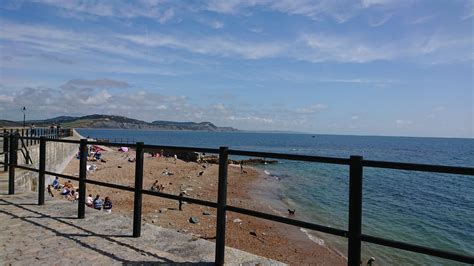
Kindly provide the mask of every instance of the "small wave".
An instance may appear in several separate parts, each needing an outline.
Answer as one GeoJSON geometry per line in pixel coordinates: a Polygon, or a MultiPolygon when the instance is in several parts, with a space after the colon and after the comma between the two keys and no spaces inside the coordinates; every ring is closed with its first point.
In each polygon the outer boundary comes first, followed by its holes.
{"type": "Polygon", "coordinates": [[[321,246],[324,246],[325,244],[324,240],[317,237],[309,233],[309,231],[303,228],[300,228],[300,231],[304,232],[310,240],[317,244],[321,246]]]}
{"type": "Polygon", "coordinates": [[[278,210],[277,210],[269,205],[268,206],[269,210],[270,209],[276,214],[282,217],[286,217],[285,216],[283,213],[278,210]]]}
{"type": "Polygon", "coordinates": [[[269,171],[265,170],[264,171],[265,174],[270,176],[271,174],[269,171]]]}

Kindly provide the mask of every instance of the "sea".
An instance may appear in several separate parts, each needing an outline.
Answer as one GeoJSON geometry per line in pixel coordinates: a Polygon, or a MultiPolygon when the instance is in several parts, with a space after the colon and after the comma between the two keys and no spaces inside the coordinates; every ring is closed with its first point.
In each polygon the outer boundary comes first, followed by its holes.
{"type": "MultiPolygon", "coordinates": [[[[365,167],[363,185],[363,222],[362,233],[366,234],[423,246],[474,256],[474,176],[469,176],[371,168],[365,167]]],[[[368,136],[322,135],[275,133],[228,132],[158,131],[83,129],[78,129],[80,135],[112,140],[119,138],[145,142],[147,144],[214,148],[222,146],[244,150],[348,158],[352,155],[359,155],[368,160],[373,160],[455,166],[474,167],[474,139],[368,136]]],[[[257,165],[274,185],[275,189],[268,193],[269,201],[274,203],[275,212],[283,214],[284,208],[296,209],[296,218],[340,229],[348,229],[348,195],[349,171],[348,166],[280,160],[275,164],[257,165]]],[[[376,258],[376,265],[463,265],[456,262],[372,244],[362,243],[363,266],[370,257],[376,258]]],[[[347,252],[347,239],[313,231],[301,230],[314,242],[332,249],[345,256],[347,252]]]]}

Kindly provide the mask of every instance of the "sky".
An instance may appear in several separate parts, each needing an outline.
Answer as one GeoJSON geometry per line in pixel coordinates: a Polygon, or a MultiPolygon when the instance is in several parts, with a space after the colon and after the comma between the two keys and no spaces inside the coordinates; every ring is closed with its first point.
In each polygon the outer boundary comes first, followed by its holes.
{"type": "Polygon", "coordinates": [[[361,0],[357,1],[259,0],[185,1],[150,0],[123,1],[51,0],[1,0],[0,8],[0,119],[23,120],[21,109],[25,105],[27,119],[41,119],[65,115],[112,114],[148,121],[158,120],[212,122],[219,126],[230,126],[245,130],[286,130],[325,134],[413,136],[474,137],[473,61],[474,57],[474,1],[361,0]]]}

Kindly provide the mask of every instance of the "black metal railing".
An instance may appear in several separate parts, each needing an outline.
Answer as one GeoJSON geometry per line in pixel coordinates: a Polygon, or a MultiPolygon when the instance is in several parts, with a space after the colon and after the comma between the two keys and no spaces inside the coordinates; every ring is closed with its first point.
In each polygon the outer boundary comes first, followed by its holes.
{"type": "Polygon", "coordinates": [[[25,137],[25,139],[40,140],[40,160],[39,169],[17,165],[15,149],[17,145],[19,136],[13,135],[9,137],[10,154],[8,163],[9,167],[9,194],[14,194],[14,186],[15,168],[25,169],[39,173],[39,189],[38,204],[44,205],[44,175],[53,175],[63,178],[79,181],[79,193],[78,218],[82,219],[85,215],[85,197],[87,184],[97,185],[117,189],[134,192],[133,229],[133,237],[139,237],[141,233],[141,220],[142,198],[143,194],[202,205],[217,209],[216,228],[215,263],[220,265],[224,263],[226,212],[229,211],[304,228],[338,236],[348,238],[348,265],[361,265],[361,245],[362,241],[388,247],[429,255],[465,263],[474,264],[474,256],[455,253],[423,246],[362,234],[362,211],[363,169],[367,167],[452,174],[456,174],[474,176],[474,168],[391,162],[365,160],[360,156],[350,156],[350,158],[341,158],[285,154],[234,150],[222,146],[218,149],[153,145],[145,145],[141,142],[130,144],[81,140],[49,139],[45,138],[25,137]],[[349,165],[349,224],[348,229],[340,229],[274,215],[253,210],[227,205],[227,181],[228,155],[249,156],[343,165],[349,165]],[[219,154],[218,195],[217,202],[214,202],[143,189],[143,158],[145,149],[170,149],[178,151],[188,151],[219,154]],[[87,149],[88,144],[112,146],[118,147],[125,146],[135,148],[136,155],[135,178],[135,186],[133,187],[86,179],[87,149]],[[47,141],[64,143],[79,144],[81,153],[80,162],[79,177],[50,172],[45,170],[45,162],[46,152],[45,145],[47,141]]]}
{"type": "MultiPolygon", "coordinates": [[[[17,134],[20,138],[19,137],[20,142],[18,146],[17,146],[25,158],[25,163],[33,163],[31,158],[29,154],[28,147],[36,145],[39,143],[39,138],[43,136],[49,139],[56,139],[68,137],[73,135],[73,129],[55,128],[13,128],[4,128],[0,133],[0,143],[2,147],[0,154],[4,156],[4,163],[9,161],[8,157],[9,145],[8,136],[17,134]]],[[[8,171],[8,164],[3,164],[3,171],[8,171]]]]}

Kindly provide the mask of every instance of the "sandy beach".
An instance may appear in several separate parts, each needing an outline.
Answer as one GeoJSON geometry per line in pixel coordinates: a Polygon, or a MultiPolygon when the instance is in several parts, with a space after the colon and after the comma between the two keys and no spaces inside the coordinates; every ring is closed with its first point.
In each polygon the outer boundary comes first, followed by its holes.
{"type": "MultiPolygon", "coordinates": [[[[346,260],[335,251],[311,241],[299,228],[235,213],[228,212],[226,226],[226,245],[294,265],[308,264],[327,265],[346,265],[346,260]]],[[[149,189],[155,181],[164,186],[164,192],[177,195],[184,190],[189,197],[217,202],[217,187],[218,165],[187,162],[171,158],[155,157],[145,154],[144,169],[144,188],[149,189]],[[165,175],[166,171],[173,175],[165,175]]],[[[192,234],[196,237],[214,241],[216,228],[215,229],[216,209],[192,204],[184,204],[182,212],[178,210],[178,202],[156,197],[144,195],[142,213],[144,222],[176,230],[183,233],[192,234]],[[191,216],[197,218],[198,223],[189,222],[191,216]]],[[[262,182],[264,175],[254,168],[245,167],[246,173],[241,174],[239,165],[229,165],[228,182],[228,204],[231,205],[275,214],[269,204],[257,196],[259,190],[266,189],[262,182]]],[[[96,161],[87,163],[97,165],[96,171],[88,171],[88,179],[98,180],[118,184],[134,187],[134,179],[135,163],[127,161],[136,154],[133,150],[126,152],[120,152],[116,150],[102,151],[102,157],[106,162],[96,161]]],[[[86,194],[99,195],[103,198],[108,195],[113,201],[113,212],[131,216],[133,212],[133,193],[88,184],[86,194]]],[[[63,173],[78,177],[79,160],[73,159],[63,173]]],[[[298,212],[293,218],[298,219],[298,212]]],[[[67,182],[61,178],[61,183],[67,182]]],[[[59,192],[55,192],[59,199],[59,192]]]]}

